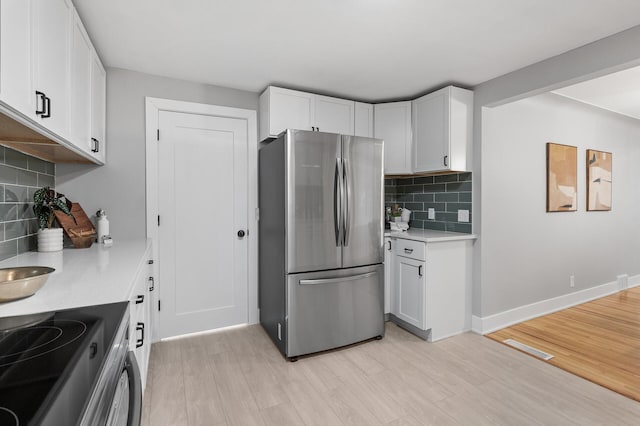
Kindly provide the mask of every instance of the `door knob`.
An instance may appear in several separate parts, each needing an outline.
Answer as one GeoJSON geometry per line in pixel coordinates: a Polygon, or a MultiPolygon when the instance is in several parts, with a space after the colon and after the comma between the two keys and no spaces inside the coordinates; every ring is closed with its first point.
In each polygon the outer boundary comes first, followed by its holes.
{"type": "Polygon", "coordinates": [[[245,231],[243,230],[239,230],[237,233],[237,234],[239,238],[243,238],[245,235],[245,231]]]}

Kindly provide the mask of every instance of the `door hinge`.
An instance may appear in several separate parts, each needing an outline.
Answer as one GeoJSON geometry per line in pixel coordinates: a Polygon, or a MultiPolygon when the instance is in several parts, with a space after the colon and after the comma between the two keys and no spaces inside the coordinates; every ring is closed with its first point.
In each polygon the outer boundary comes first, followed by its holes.
{"type": "Polygon", "coordinates": [[[157,218],[157,223],[159,227],[160,225],[160,215],[158,215],[157,218]]]}
{"type": "Polygon", "coordinates": [[[157,141],[159,141],[160,136],[160,132],[158,128],[157,130],[157,141]]]}
{"type": "Polygon", "coordinates": [[[158,301],[158,311],[162,310],[161,309],[161,303],[159,299],[158,301]]]}

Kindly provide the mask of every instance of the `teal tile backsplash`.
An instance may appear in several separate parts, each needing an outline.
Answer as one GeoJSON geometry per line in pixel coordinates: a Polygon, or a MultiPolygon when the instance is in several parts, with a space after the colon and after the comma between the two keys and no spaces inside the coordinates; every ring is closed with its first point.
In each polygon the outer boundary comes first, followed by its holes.
{"type": "Polygon", "coordinates": [[[472,177],[470,172],[434,176],[397,179],[385,179],[385,206],[391,206],[395,204],[412,211],[410,226],[414,228],[421,228],[466,233],[472,233],[472,177]],[[469,210],[469,222],[458,222],[458,209],[469,210]],[[435,219],[430,220],[427,213],[429,208],[435,208],[435,219]]]}
{"type": "Polygon", "coordinates": [[[37,249],[37,237],[38,225],[33,212],[33,195],[36,190],[43,186],[55,187],[55,164],[23,154],[12,149],[0,146],[0,260],[10,258],[27,251],[31,251],[37,249]]]}

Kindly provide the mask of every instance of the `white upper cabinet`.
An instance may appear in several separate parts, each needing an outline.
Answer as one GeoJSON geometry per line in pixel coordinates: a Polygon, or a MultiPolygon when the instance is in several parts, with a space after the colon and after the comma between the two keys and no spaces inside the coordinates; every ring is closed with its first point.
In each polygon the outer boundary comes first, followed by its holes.
{"type": "MultiPolygon", "coordinates": [[[[106,98],[105,89],[105,71],[81,21],[70,0],[0,0],[0,112],[67,149],[49,149],[40,143],[30,144],[28,140],[12,147],[54,162],[83,162],[104,163],[104,147],[106,98]]],[[[2,133],[2,137],[11,137],[16,135],[2,133]]]]}
{"type": "Polygon", "coordinates": [[[260,141],[270,137],[277,137],[279,133],[288,128],[307,130],[312,130],[313,122],[315,111],[314,95],[309,93],[269,86],[260,97],[260,141]]]}
{"type": "Polygon", "coordinates": [[[1,0],[0,6],[0,101],[30,118],[35,118],[35,95],[32,85],[32,4],[31,0],[1,0]]]}
{"type": "Polygon", "coordinates": [[[34,88],[39,94],[36,100],[37,120],[45,127],[63,138],[68,138],[69,122],[70,88],[69,84],[70,36],[72,27],[71,23],[73,7],[69,0],[33,0],[34,32],[34,88]]]}
{"type": "Polygon", "coordinates": [[[91,151],[94,158],[103,164],[106,163],[106,72],[97,54],[93,50],[91,61],[91,151]]]}
{"type": "Polygon", "coordinates": [[[74,10],[71,43],[71,80],[70,113],[70,140],[77,146],[89,153],[91,149],[91,88],[92,46],[89,38],[78,16],[74,10]]]}
{"type": "Polygon", "coordinates": [[[467,155],[470,151],[471,147],[473,119],[473,91],[449,86],[424,96],[413,101],[413,144],[414,158],[413,169],[415,173],[451,171],[467,171],[471,169],[467,163],[467,155]]]}
{"type": "Polygon", "coordinates": [[[281,132],[288,128],[295,129],[326,132],[353,135],[354,129],[354,101],[312,94],[305,92],[269,86],[260,96],[260,140],[277,137],[281,132]]]}
{"type": "Polygon", "coordinates": [[[374,105],[374,137],[384,141],[384,173],[388,175],[399,174],[412,174],[412,163],[411,102],[399,102],[379,104],[374,105]]]}
{"type": "Polygon", "coordinates": [[[372,104],[363,103],[359,102],[355,102],[355,112],[354,135],[364,137],[374,137],[374,108],[372,104]]]}
{"type": "Polygon", "coordinates": [[[348,100],[337,98],[318,95],[314,95],[315,101],[315,116],[314,125],[317,131],[350,135],[354,135],[354,108],[355,102],[348,100]]]}

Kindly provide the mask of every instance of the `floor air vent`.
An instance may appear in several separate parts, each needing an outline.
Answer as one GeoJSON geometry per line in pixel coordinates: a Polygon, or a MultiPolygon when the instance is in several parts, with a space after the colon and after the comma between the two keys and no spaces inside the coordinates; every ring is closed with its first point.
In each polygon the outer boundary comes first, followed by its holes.
{"type": "Polygon", "coordinates": [[[551,355],[542,351],[512,339],[507,339],[502,342],[527,353],[534,356],[547,361],[553,358],[553,355],[551,355]]]}

